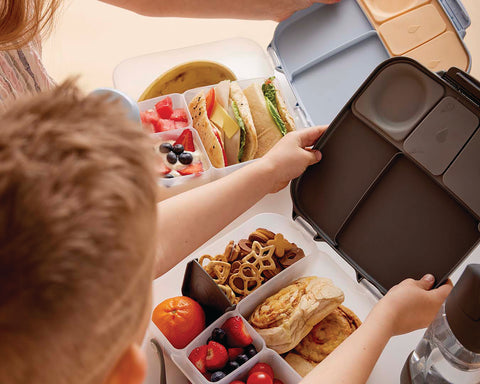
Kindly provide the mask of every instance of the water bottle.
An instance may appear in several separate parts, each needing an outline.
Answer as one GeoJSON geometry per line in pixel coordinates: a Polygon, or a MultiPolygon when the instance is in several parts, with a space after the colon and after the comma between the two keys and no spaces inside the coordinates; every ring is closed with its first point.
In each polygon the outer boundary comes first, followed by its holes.
{"type": "Polygon", "coordinates": [[[408,358],[401,373],[401,384],[480,384],[480,264],[472,264],[467,267],[418,345],[408,358]]]}

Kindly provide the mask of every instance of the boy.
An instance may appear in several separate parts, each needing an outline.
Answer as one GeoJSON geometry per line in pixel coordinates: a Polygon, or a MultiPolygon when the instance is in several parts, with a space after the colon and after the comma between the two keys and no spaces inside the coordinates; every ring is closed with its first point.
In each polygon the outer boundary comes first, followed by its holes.
{"type": "MultiPolygon", "coordinates": [[[[286,135],[264,158],[222,179],[163,202],[155,210],[156,192],[153,152],[148,137],[126,118],[120,106],[97,97],[84,97],[68,82],[51,92],[14,103],[0,119],[0,384],[33,383],[109,383],[142,383],[145,372],[145,360],[139,345],[150,316],[151,278],[163,273],[266,194],[283,188],[310,164],[320,160],[320,153],[304,148],[313,144],[322,132],[322,128],[313,128],[286,135]]],[[[425,278],[420,281],[407,281],[394,288],[375,308],[362,326],[304,381],[313,382],[320,376],[325,383],[343,382],[364,383],[377,358],[390,336],[426,326],[433,318],[450,289],[450,285],[428,292],[433,282],[425,278]]]]}

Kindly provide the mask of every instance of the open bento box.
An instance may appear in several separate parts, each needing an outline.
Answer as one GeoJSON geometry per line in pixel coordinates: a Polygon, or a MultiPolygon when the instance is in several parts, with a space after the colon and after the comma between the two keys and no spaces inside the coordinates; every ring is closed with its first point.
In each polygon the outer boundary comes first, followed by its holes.
{"type": "MultiPolygon", "coordinates": [[[[391,56],[404,55],[414,58],[432,71],[447,70],[454,66],[468,72],[471,66],[470,55],[462,40],[470,23],[468,15],[459,0],[414,0],[402,1],[344,0],[334,5],[317,4],[296,14],[278,25],[268,51],[270,59],[263,49],[253,42],[245,39],[233,39],[128,59],[118,65],[114,73],[114,86],[136,99],[159,74],[179,64],[194,60],[207,60],[220,62],[230,68],[242,82],[262,81],[274,74],[277,78],[288,107],[300,129],[306,126],[320,124],[329,124],[355,91],[376,66],[391,56]]],[[[167,197],[189,188],[189,182],[177,178],[161,182],[167,197]]],[[[204,177],[196,178],[192,186],[213,180],[235,170],[239,166],[230,166],[223,169],[212,168],[204,177]]],[[[194,96],[187,92],[183,95],[172,95],[175,100],[187,110],[188,101],[194,96]]],[[[151,100],[139,103],[142,111],[154,106],[151,100]]]]}
{"type": "MultiPolygon", "coordinates": [[[[435,274],[436,286],[442,284],[480,241],[480,84],[461,70],[453,68],[441,76],[434,74],[413,60],[406,58],[392,58],[379,65],[345,106],[316,146],[324,155],[322,162],[308,168],[304,174],[292,183],[291,192],[294,205],[294,218],[300,216],[313,228],[317,240],[324,240],[356,270],[358,281],[365,279],[382,294],[406,277],[419,278],[428,272],[435,274]]],[[[336,258],[320,252],[301,229],[299,223],[278,215],[264,214],[252,219],[214,243],[195,252],[192,257],[221,254],[230,240],[238,241],[259,227],[283,234],[285,238],[303,248],[305,256],[269,280],[233,306],[209,276],[194,259],[188,266],[182,288],[178,285],[178,294],[182,293],[215,310],[210,326],[184,349],[176,351],[152,322],[149,333],[159,339],[170,357],[193,383],[208,383],[187,358],[194,347],[205,343],[212,329],[219,326],[229,317],[239,315],[246,324],[254,309],[267,298],[300,277],[313,276],[330,278],[345,294],[345,304],[363,320],[377,299],[365,285],[361,285],[341,268],[336,258]]],[[[269,362],[275,366],[279,377],[285,384],[299,382],[300,376],[247,325],[258,351],[256,356],[219,382],[226,383],[245,376],[247,371],[257,362],[269,362]]]]}

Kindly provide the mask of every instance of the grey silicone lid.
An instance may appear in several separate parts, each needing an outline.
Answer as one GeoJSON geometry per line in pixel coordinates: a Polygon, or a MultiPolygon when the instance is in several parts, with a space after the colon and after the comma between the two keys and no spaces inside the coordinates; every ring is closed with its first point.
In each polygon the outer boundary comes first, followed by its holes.
{"type": "Polygon", "coordinates": [[[452,331],[460,343],[468,350],[475,353],[480,353],[480,264],[469,264],[466,268],[459,280],[446,300],[446,312],[447,320],[452,331]]]}

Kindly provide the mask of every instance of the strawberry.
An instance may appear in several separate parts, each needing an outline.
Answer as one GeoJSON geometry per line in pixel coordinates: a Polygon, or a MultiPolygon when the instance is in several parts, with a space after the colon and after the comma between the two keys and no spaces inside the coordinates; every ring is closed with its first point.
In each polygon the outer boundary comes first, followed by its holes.
{"type": "Polygon", "coordinates": [[[183,169],[178,170],[179,173],[184,176],[186,175],[197,174],[203,172],[203,168],[201,163],[193,163],[183,169]]]}
{"type": "Polygon", "coordinates": [[[155,132],[162,132],[171,130],[176,129],[175,124],[176,123],[171,120],[167,119],[158,119],[158,120],[155,126],[155,132]]]}
{"type": "Polygon", "coordinates": [[[248,332],[245,325],[242,320],[239,316],[228,318],[221,328],[226,331],[227,335],[227,341],[229,346],[234,347],[244,347],[252,343],[253,339],[248,332]]]}
{"type": "Polygon", "coordinates": [[[171,120],[179,122],[188,122],[188,119],[186,111],[183,109],[175,109],[171,115],[170,118],[171,120]]]}
{"type": "Polygon", "coordinates": [[[194,152],[195,148],[193,140],[193,135],[191,130],[184,130],[180,136],[177,139],[174,144],[174,145],[178,144],[182,144],[184,148],[185,151],[194,152]]]}
{"type": "Polygon", "coordinates": [[[210,341],[207,346],[206,363],[206,368],[210,371],[214,371],[221,370],[225,366],[228,361],[228,353],[225,347],[221,344],[214,341],[210,341]]]}
{"type": "Polygon", "coordinates": [[[158,116],[162,119],[170,119],[171,116],[173,112],[173,105],[172,100],[171,98],[167,96],[162,100],[156,103],[155,106],[156,112],[157,110],[158,116]]]}
{"type": "Polygon", "coordinates": [[[202,374],[207,372],[206,371],[206,366],[207,346],[203,345],[192,350],[192,351],[189,356],[189,359],[196,367],[202,374]]]}
{"type": "Polygon", "coordinates": [[[282,381],[278,379],[274,379],[273,384],[283,384],[283,382],[282,381]]]}
{"type": "Polygon", "coordinates": [[[230,361],[234,361],[237,357],[239,355],[244,353],[244,349],[242,348],[229,348],[228,351],[229,359],[230,361]]]}
{"type": "Polygon", "coordinates": [[[257,363],[252,367],[248,373],[248,377],[254,373],[255,372],[263,372],[270,376],[273,381],[274,377],[274,373],[273,370],[271,366],[265,363],[257,363]]]}

